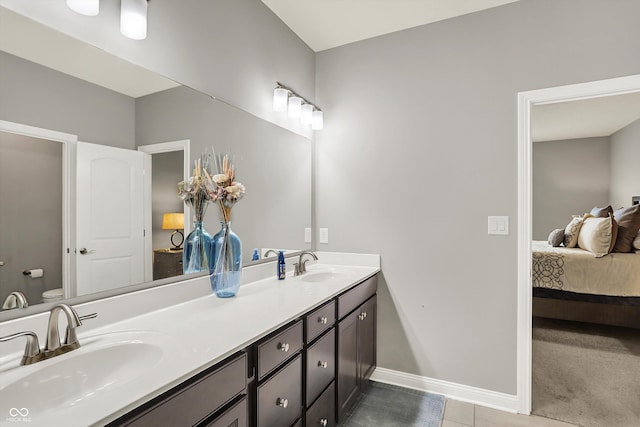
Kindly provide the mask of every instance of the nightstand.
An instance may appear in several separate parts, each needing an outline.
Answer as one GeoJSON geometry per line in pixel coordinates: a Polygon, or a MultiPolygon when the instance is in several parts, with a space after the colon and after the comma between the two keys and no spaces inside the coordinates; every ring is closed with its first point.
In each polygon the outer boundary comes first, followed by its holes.
{"type": "Polygon", "coordinates": [[[153,269],[153,279],[156,280],[164,278],[177,276],[183,274],[183,250],[159,249],[154,250],[153,269]]]}

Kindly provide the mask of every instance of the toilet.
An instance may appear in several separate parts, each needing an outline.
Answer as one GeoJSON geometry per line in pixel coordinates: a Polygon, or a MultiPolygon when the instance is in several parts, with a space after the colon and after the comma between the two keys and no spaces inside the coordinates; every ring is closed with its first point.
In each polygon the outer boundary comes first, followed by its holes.
{"type": "Polygon", "coordinates": [[[61,288],[56,288],[43,292],[42,297],[42,301],[43,303],[52,302],[58,301],[63,299],[63,289],[61,288]]]}

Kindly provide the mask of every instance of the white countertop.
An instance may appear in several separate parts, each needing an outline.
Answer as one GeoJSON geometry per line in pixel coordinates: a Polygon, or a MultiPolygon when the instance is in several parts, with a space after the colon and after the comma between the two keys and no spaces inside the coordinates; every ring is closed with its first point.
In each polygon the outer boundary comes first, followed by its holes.
{"type": "MultiPolygon", "coordinates": [[[[77,330],[82,348],[64,355],[28,366],[15,366],[21,355],[17,353],[0,357],[0,425],[13,425],[17,422],[29,421],[29,425],[76,425],[81,426],[106,424],[238,351],[379,271],[379,257],[375,255],[355,255],[347,258],[328,253],[319,253],[319,258],[336,264],[323,263],[308,266],[308,275],[321,270],[337,273],[330,279],[322,282],[310,283],[289,274],[283,282],[276,279],[274,265],[272,277],[253,281],[242,286],[235,298],[220,299],[210,292],[206,295],[82,332],[82,327],[77,330]],[[74,401],[67,401],[63,398],[53,407],[44,407],[38,402],[28,402],[22,396],[18,402],[11,387],[18,380],[24,382],[30,377],[40,379],[37,372],[68,357],[94,350],[115,336],[124,341],[137,340],[148,341],[162,349],[160,357],[157,352],[144,367],[135,367],[135,376],[129,381],[107,385],[74,401]],[[23,420],[19,414],[13,420],[9,414],[10,408],[29,409],[28,420],[23,420]],[[344,266],[345,260],[354,264],[344,266]]],[[[113,360],[102,367],[107,370],[126,368],[127,360],[113,360]]],[[[81,315],[90,312],[83,308],[81,315]]],[[[119,306],[127,303],[120,299],[119,306]]],[[[199,279],[209,281],[208,276],[199,279]]],[[[43,345],[44,336],[39,334],[43,345]]],[[[181,283],[170,285],[180,287],[181,283]]]]}

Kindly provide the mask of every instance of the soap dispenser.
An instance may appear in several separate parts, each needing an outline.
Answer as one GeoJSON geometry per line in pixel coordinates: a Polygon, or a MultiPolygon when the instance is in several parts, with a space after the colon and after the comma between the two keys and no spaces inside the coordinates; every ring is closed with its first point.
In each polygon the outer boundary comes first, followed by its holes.
{"type": "Polygon", "coordinates": [[[260,259],[258,249],[254,247],[252,257],[252,261],[256,261],[260,259]]]}
{"type": "Polygon", "coordinates": [[[279,251],[278,256],[277,271],[277,275],[279,280],[284,280],[286,276],[286,266],[283,251],[279,251]]]}

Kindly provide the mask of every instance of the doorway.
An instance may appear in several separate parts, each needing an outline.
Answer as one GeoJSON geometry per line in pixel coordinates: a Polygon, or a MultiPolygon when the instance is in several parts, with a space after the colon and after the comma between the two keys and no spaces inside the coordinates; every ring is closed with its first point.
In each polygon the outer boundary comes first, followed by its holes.
{"type": "Polygon", "coordinates": [[[531,275],[533,207],[532,202],[532,142],[531,113],[534,106],[597,98],[636,92],[640,92],[640,75],[631,76],[524,92],[518,93],[518,253],[518,270],[517,371],[517,385],[519,413],[531,414],[532,354],[532,284],[531,275]]]}

